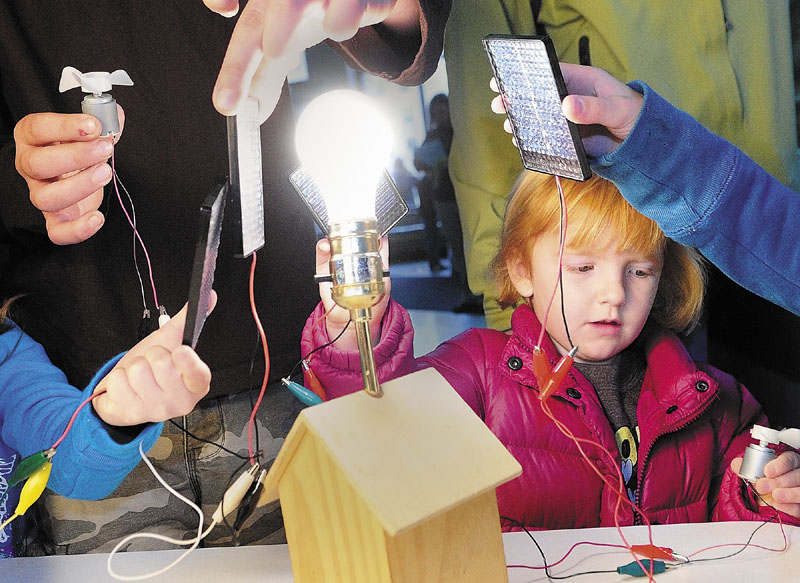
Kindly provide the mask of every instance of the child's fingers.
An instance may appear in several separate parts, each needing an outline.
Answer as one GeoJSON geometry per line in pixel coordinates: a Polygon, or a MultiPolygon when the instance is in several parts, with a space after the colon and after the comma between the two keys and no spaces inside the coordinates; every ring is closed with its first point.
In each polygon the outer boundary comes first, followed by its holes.
{"type": "Polygon", "coordinates": [[[189,346],[180,346],[172,352],[161,346],[153,346],[136,365],[142,365],[141,369],[133,370],[129,376],[129,380],[142,401],[148,406],[149,414],[145,421],[161,421],[189,413],[200,399],[207,393],[211,376],[210,370],[189,346]]]}
{"type": "Polygon", "coordinates": [[[795,452],[785,452],[769,463],[764,467],[765,478],[759,479],[756,483],[756,490],[761,494],[770,494],[772,498],[772,505],[778,509],[794,516],[800,517],[800,456],[795,452]]]}
{"type": "Polygon", "coordinates": [[[797,518],[800,518],[800,487],[792,488],[779,488],[775,489],[770,492],[771,499],[769,502],[771,506],[780,511],[784,512],[797,518]]]}
{"type": "MultiPolygon", "coordinates": [[[[758,480],[757,485],[757,490],[761,493],[772,493],[774,499],[776,492],[783,490],[796,490],[800,496],[800,468],[796,467],[793,457],[798,455],[791,452],[786,452],[765,466],[765,473],[766,477],[758,480]]],[[[793,500],[793,497],[787,494],[788,498],[784,502],[800,502],[800,498],[793,500]]]]}
{"type": "Polygon", "coordinates": [[[189,413],[200,399],[208,392],[211,376],[210,369],[189,346],[179,346],[173,353],[161,346],[153,346],[142,356],[129,360],[124,368],[117,366],[102,382],[108,392],[96,399],[95,408],[103,420],[110,425],[121,426],[135,425],[147,422],[158,422],[189,413]]]}
{"type": "MultiPolygon", "coordinates": [[[[330,275],[330,270],[329,262],[331,253],[329,239],[323,238],[317,242],[316,249],[316,273],[319,275],[330,275]]],[[[331,297],[332,289],[332,284],[328,282],[319,282],[319,290],[320,298],[326,311],[329,312],[336,307],[331,297]]]]}
{"type": "Polygon", "coordinates": [[[381,257],[384,271],[385,270],[389,269],[389,241],[388,236],[384,236],[379,239],[379,250],[381,257]]]}
{"type": "MultiPolygon", "coordinates": [[[[134,424],[164,420],[172,417],[168,411],[170,403],[166,393],[156,380],[153,366],[158,350],[157,348],[150,354],[150,358],[143,356],[137,358],[128,364],[125,369],[128,383],[142,405],[140,409],[132,412],[127,424],[134,424]]],[[[156,363],[156,367],[162,366],[156,363]]]]}
{"type": "MultiPolygon", "coordinates": [[[[188,308],[187,303],[179,312],[172,317],[167,322],[138,343],[128,351],[119,364],[124,367],[128,365],[130,361],[140,357],[144,357],[149,349],[155,346],[161,346],[169,350],[175,349],[182,344],[184,330],[188,308]]],[[[216,303],[216,293],[212,291],[210,299],[209,313],[212,311],[216,303]]]]}
{"type": "MultiPolygon", "coordinates": [[[[390,260],[389,241],[388,236],[384,236],[379,240],[380,250],[383,266],[383,270],[385,271],[390,269],[390,260]]],[[[384,297],[381,301],[384,305],[383,309],[385,309],[385,304],[387,304],[391,291],[391,277],[384,277],[385,293],[384,297]]],[[[383,312],[381,310],[381,318],[383,312]]]]}
{"type": "Polygon", "coordinates": [[[800,506],[800,486],[795,486],[793,487],[783,487],[774,489],[771,493],[774,502],[781,504],[794,505],[800,506]]]}
{"type": "Polygon", "coordinates": [[[144,409],[144,404],[129,383],[127,371],[121,367],[117,366],[104,378],[95,391],[106,389],[106,393],[92,400],[92,406],[105,423],[115,426],[126,426],[138,423],[137,419],[141,416],[144,409]]]}
{"type": "MultiPolygon", "coordinates": [[[[142,390],[148,392],[155,399],[161,400],[170,398],[173,394],[185,389],[185,387],[181,373],[173,360],[173,353],[162,346],[154,346],[149,349],[144,358],[147,364],[148,372],[152,377],[152,384],[142,385],[142,390]]],[[[149,380],[146,376],[141,379],[145,381],[149,380]]]]}
{"type": "MultiPolygon", "coordinates": [[[[793,452],[786,452],[766,465],[764,470],[765,474],[774,476],[770,478],[759,478],[755,484],[755,489],[760,495],[772,497],[768,503],[777,509],[793,516],[800,518],[800,468],[796,466],[800,463],[800,456],[793,452]]],[[[734,473],[739,474],[742,463],[742,457],[733,459],[730,466],[734,473]]],[[[764,502],[759,501],[759,505],[764,505],[764,502]]]]}
{"type": "MultiPolygon", "coordinates": [[[[795,485],[786,487],[779,487],[775,488],[771,491],[772,501],[772,505],[779,510],[798,518],[800,518],[800,485],[796,484],[800,481],[800,474],[794,479],[795,485]]],[[[794,470],[789,473],[800,473],[800,470],[794,470]]]]}
{"type": "Polygon", "coordinates": [[[179,312],[172,317],[165,324],[154,331],[130,349],[121,360],[118,366],[127,367],[130,363],[139,358],[144,358],[148,351],[155,346],[160,346],[169,350],[175,349],[182,344],[184,330],[188,306],[185,305],[179,312]]]}
{"type": "Polygon", "coordinates": [[[800,468],[800,454],[793,452],[785,452],[764,466],[764,473],[766,478],[776,478],[799,468],[800,468]]]}
{"type": "Polygon", "coordinates": [[[189,394],[189,399],[192,401],[190,410],[193,408],[197,401],[208,393],[212,376],[211,370],[205,362],[201,360],[194,350],[187,346],[180,346],[172,354],[172,360],[182,380],[183,387],[189,394]]]}
{"type": "Polygon", "coordinates": [[[316,245],[316,273],[326,275],[330,273],[329,261],[331,253],[329,240],[326,238],[321,238],[316,245]]]}

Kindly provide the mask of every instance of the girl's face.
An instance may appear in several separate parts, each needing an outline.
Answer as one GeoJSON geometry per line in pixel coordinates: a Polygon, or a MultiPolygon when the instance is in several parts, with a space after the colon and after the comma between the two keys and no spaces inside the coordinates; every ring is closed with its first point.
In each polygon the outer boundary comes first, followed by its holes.
{"type": "MultiPolygon", "coordinates": [[[[565,247],[562,268],[564,310],[572,342],[580,348],[575,359],[580,362],[601,362],[613,357],[629,346],[638,337],[646,322],[656,296],[664,257],[648,257],[633,251],[618,252],[618,236],[614,234],[604,238],[599,245],[584,249],[565,247]]],[[[528,266],[521,262],[510,269],[513,283],[524,297],[532,297],[532,306],[538,318],[542,320],[556,284],[558,270],[559,234],[547,234],[539,237],[533,247],[528,266]]],[[[555,299],[544,327],[563,355],[570,347],[562,317],[560,292],[556,291],[555,299]]]]}

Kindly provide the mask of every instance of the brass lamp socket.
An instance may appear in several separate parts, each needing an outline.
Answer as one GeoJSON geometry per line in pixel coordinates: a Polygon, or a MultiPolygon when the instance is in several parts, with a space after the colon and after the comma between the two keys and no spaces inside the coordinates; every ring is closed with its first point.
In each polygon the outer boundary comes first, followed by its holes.
{"type": "Polygon", "coordinates": [[[372,307],[379,302],[385,293],[382,262],[379,250],[379,237],[375,220],[357,220],[330,224],[328,236],[331,247],[330,270],[333,284],[332,297],[336,304],[348,310],[360,310],[372,307]]]}

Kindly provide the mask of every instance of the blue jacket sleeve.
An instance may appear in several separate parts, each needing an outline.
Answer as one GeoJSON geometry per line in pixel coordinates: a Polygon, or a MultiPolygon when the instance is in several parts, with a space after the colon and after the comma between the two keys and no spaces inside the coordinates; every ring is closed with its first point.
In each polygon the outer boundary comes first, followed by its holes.
{"type": "MultiPolygon", "coordinates": [[[[61,436],[75,410],[93,391],[99,381],[113,368],[121,355],[109,362],[99,371],[86,389],[82,392],[69,384],[63,372],[51,364],[43,347],[15,327],[0,336],[0,416],[0,439],[24,457],[38,451],[48,449],[61,436]]],[[[139,461],[139,443],[145,451],[152,447],[161,432],[162,424],[148,424],[132,441],[122,444],[112,439],[102,421],[95,413],[90,403],[79,412],[71,429],[53,457],[53,466],[48,486],[52,491],[65,496],[86,499],[99,499],[111,493],[139,461]]]]}
{"type": "Polygon", "coordinates": [[[685,245],[695,247],[732,279],[749,290],[800,316],[800,247],[797,243],[797,234],[800,230],[800,196],[770,175],[731,143],[711,133],[689,115],[676,109],[644,84],[637,81],[630,85],[644,94],[644,103],[633,131],[618,149],[594,161],[593,168],[597,174],[612,181],[635,208],[658,223],[667,236],[685,245]]]}

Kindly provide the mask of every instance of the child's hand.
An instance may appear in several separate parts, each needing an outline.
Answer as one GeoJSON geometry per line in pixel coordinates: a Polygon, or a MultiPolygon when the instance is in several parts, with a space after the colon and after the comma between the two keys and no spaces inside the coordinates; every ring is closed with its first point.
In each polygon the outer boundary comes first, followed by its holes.
{"type": "MultiPolygon", "coordinates": [[[[95,411],[108,425],[125,426],[162,421],[189,413],[200,399],[208,393],[211,379],[211,371],[190,346],[181,345],[187,310],[185,306],[178,314],[131,349],[98,385],[95,392],[104,388],[108,391],[91,402],[95,411]]],[[[212,294],[211,310],[216,302],[216,294],[212,294]]]]}
{"type": "MultiPolygon", "coordinates": [[[[61,245],[79,243],[93,236],[104,223],[104,215],[98,210],[103,198],[103,187],[112,179],[112,170],[107,161],[112,154],[113,144],[111,138],[99,136],[102,130],[101,122],[91,115],[77,114],[35,113],[22,118],[13,130],[16,147],[16,169],[28,185],[31,203],[43,213],[49,238],[55,243],[61,245]]],[[[124,127],[124,111],[118,106],[120,130],[124,127]]],[[[114,140],[119,140],[121,133],[114,140]]]]}
{"type": "MultiPolygon", "coordinates": [[[[762,495],[770,494],[772,499],[771,505],[780,510],[795,517],[800,518],[800,454],[792,451],[783,453],[765,465],[764,469],[765,477],[758,479],[755,485],[756,491],[762,495]]],[[[731,469],[738,474],[743,458],[735,458],[731,464],[731,469]]]]}
{"type": "MultiPolygon", "coordinates": [[[[350,319],[349,311],[336,305],[331,296],[332,283],[319,283],[320,297],[327,314],[326,323],[329,340],[335,338],[347,324],[350,319]]],[[[380,324],[389,301],[391,286],[390,278],[384,278],[386,292],[384,296],[372,309],[372,318],[370,326],[373,343],[377,343],[380,336],[380,324]]],[[[324,238],[317,242],[316,251],[316,273],[322,275],[330,275],[330,244],[328,239],[324,238]]],[[[354,327],[352,325],[348,330],[336,343],[337,347],[342,350],[350,350],[357,349],[357,341],[354,327]]],[[[384,237],[380,240],[380,250],[384,271],[389,267],[389,251],[388,238],[384,237]]]]}

